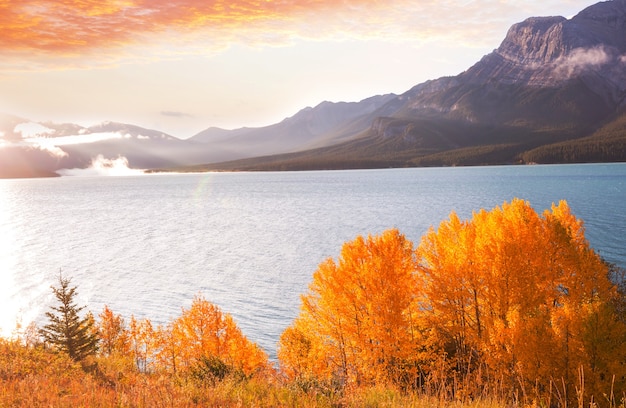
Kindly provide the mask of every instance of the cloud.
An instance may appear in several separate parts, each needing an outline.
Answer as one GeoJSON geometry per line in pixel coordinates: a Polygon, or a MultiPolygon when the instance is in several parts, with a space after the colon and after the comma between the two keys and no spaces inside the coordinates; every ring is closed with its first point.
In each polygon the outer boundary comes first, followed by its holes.
{"type": "MultiPolygon", "coordinates": [[[[265,0],[117,0],[21,0],[17,2],[0,0],[0,50],[5,58],[2,65],[16,69],[38,69],[48,64],[76,67],[90,63],[86,56],[99,61],[150,58],[151,51],[163,53],[166,48],[173,58],[179,53],[209,53],[221,50],[234,43],[244,43],[249,45],[288,44],[296,38],[320,39],[370,38],[417,42],[441,38],[453,39],[464,44],[488,44],[504,35],[506,29],[522,15],[526,18],[532,11],[524,3],[508,0],[420,0],[342,0],[311,0],[289,1],[265,0]],[[23,64],[24,58],[31,63],[23,64]]],[[[541,3],[543,12],[549,13],[563,5],[563,1],[547,0],[541,3]]],[[[584,0],[573,0],[565,3],[586,5],[584,0]]]]}
{"type": "Polygon", "coordinates": [[[163,116],[178,118],[188,118],[193,117],[193,115],[181,112],[173,111],[162,111],[159,113],[163,116]]]}
{"type": "Polygon", "coordinates": [[[31,138],[39,136],[51,135],[55,133],[56,131],[45,126],[41,124],[32,122],[26,123],[21,123],[15,126],[14,133],[21,134],[22,138],[31,138]]]}
{"type": "MultiPolygon", "coordinates": [[[[558,76],[568,78],[589,70],[597,69],[611,62],[615,61],[615,53],[602,46],[590,48],[576,48],[566,55],[555,61],[555,72],[558,76]]],[[[616,57],[621,61],[621,57],[616,57]]]]}
{"type": "Polygon", "coordinates": [[[116,132],[103,132],[97,133],[75,135],[56,137],[36,137],[24,139],[24,141],[28,143],[60,146],[69,145],[84,144],[95,143],[110,140],[128,139],[132,135],[116,132]]]}
{"type": "Polygon", "coordinates": [[[115,159],[108,159],[101,155],[96,156],[98,157],[93,158],[89,167],[84,169],[80,169],[76,168],[72,169],[62,169],[57,171],[57,174],[64,176],[123,176],[142,175],[146,173],[141,169],[133,169],[129,167],[129,163],[126,157],[120,156],[115,159]]]}
{"type": "MultiPolygon", "coordinates": [[[[55,133],[55,130],[36,123],[24,123],[16,126],[14,132],[22,134],[23,139],[15,141],[0,140],[0,148],[18,147],[23,148],[35,149],[46,152],[58,159],[69,156],[62,148],[62,146],[93,143],[111,140],[127,139],[132,137],[132,135],[118,132],[106,132],[65,136],[55,137],[46,137],[46,135],[55,133]]],[[[140,135],[139,139],[144,139],[140,135]]]]}
{"type": "MultiPolygon", "coordinates": [[[[228,37],[232,39],[242,33],[260,28],[271,31],[268,24],[274,25],[278,31],[310,13],[326,12],[338,8],[329,0],[315,1],[283,2],[256,0],[211,1],[197,0],[116,0],[104,2],[100,0],[78,0],[58,1],[22,0],[18,4],[4,0],[0,5],[0,24],[3,28],[3,34],[0,38],[0,48],[9,51],[24,51],[37,50],[42,52],[74,54],[93,49],[108,49],[135,42],[150,42],[157,35],[166,35],[170,41],[175,41],[181,35],[212,33],[216,37],[228,37]]],[[[348,0],[346,9],[375,6],[378,1],[368,0],[348,0]]]]}
{"type": "Polygon", "coordinates": [[[66,152],[56,145],[50,141],[55,139],[41,138],[34,138],[32,139],[26,139],[15,141],[0,140],[0,149],[7,148],[21,148],[38,150],[44,152],[57,159],[59,159],[69,156],[66,152]]]}
{"type": "Polygon", "coordinates": [[[44,136],[53,135],[57,131],[38,123],[30,122],[24,122],[14,126],[13,133],[21,135],[22,139],[14,140],[4,140],[5,133],[0,131],[0,149],[15,147],[39,150],[45,152],[58,159],[68,156],[68,154],[60,148],[53,142],[54,138],[48,138],[44,136]]]}
{"type": "Polygon", "coordinates": [[[54,157],[60,159],[68,156],[68,154],[63,150],[57,146],[50,144],[30,143],[26,146],[37,148],[36,149],[47,152],[54,157]]]}

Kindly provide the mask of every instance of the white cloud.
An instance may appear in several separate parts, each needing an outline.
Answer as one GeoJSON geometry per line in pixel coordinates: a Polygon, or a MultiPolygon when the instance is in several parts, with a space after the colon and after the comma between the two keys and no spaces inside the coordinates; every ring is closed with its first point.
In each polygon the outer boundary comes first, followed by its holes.
{"type": "Polygon", "coordinates": [[[129,167],[129,163],[126,157],[120,156],[115,159],[108,159],[101,155],[96,156],[98,157],[93,158],[89,167],[84,169],[62,169],[57,171],[58,174],[62,176],[123,176],[142,175],[146,173],[141,169],[133,169],[129,167]]]}
{"type": "Polygon", "coordinates": [[[612,55],[605,47],[599,46],[601,47],[587,48],[577,48],[573,50],[568,54],[558,59],[555,63],[555,74],[568,78],[591,69],[597,69],[605,65],[614,60],[612,55]]]}
{"type": "Polygon", "coordinates": [[[62,158],[68,156],[68,154],[60,148],[53,143],[46,141],[51,141],[55,139],[37,138],[39,139],[21,140],[14,142],[9,141],[5,140],[0,140],[0,148],[4,148],[19,147],[24,148],[35,149],[47,152],[51,155],[57,158],[62,158]]]}
{"type": "Polygon", "coordinates": [[[38,123],[30,122],[22,123],[15,126],[14,131],[16,133],[20,133],[23,139],[54,134],[56,131],[38,123]]]}
{"type": "Polygon", "coordinates": [[[99,133],[83,134],[50,138],[44,137],[28,138],[24,140],[31,143],[37,143],[52,144],[59,146],[81,144],[86,144],[125,138],[127,139],[131,136],[128,134],[123,134],[116,132],[103,132],[99,133]]]}
{"type": "Polygon", "coordinates": [[[68,156],[68,154],[60,148],[59,147],[54,145],[55,144],[35,143],[30,143],[29,146],[31,146],[40,150],[45,151],[58,158],[62,158],[68,156]]]}
{"type": "Polygon", "coordinates": [[[123,134],[116,132],[106,132],[55,137],[44,137],[48,134],[52,134],[56,131],[36,123],[24,123],[16,126],[14,131],[22,134],[23,138],[16,142],[0,141],[0,148],[13,146],[37,149],[45,151],[58,158],[62,158],[69,155],[60,147],[63,146],[81,144],[86,144],[118,139],[127,139],[133,136],[129,134],[123,134]]]}

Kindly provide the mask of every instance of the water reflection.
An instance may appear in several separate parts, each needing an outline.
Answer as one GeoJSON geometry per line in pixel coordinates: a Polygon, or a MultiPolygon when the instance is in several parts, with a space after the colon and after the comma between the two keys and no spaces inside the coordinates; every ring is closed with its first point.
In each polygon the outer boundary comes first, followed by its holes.
{"type": "Polygon", "coordinates": [[[2,180],[0,183],[0,277],[1,281],[0,288],[0,309],[3,311],[0,314],[0,336],[6,336],[10,335],[16,325],[15,317],[19,315],[20,306],[16,298],[17,294],[16,279],[14,271],[16,266],[16,233],[14,223],[16,215],[14,212],[14,204],[11,199],[14,196],[12,192],[14,183],[8,180],[2,180]]]}
{"type": "Polygon", "coordinates": [[[22,329],[35,320],[45,306],[44,302],[49,296],[50,281],[39,272],[35,272],[34,264],[45,254],[31,238],[38,235],[45,235],[47,231],[38,229],[42,225],[32,225],[31,221],[32,217],[28,209],[33,199],[33,195],[24,186],[34,187],[42,180],[0,180],[0,337],[11,337],[21,325],[22,329]]]}

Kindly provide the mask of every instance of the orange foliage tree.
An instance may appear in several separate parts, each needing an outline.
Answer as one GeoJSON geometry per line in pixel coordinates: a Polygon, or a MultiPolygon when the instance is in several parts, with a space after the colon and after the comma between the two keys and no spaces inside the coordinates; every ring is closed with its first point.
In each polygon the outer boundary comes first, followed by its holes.
{"type": "Polygon", "coordinates": [[[423,238],[417,250],[421,279],[426,302],[423,306],[424,324],[436,329],[457,370],[466,373],[476,370],[479,365],[485,375],[498,379],[511,389],[520,385],[541,394],[556,380],[555,387],[565,382],[564,397],[572,396],[580,374],[584,372],[588,392],[598,395],[610,393],[611,382],[605,380],[614,374],[621,379],[625,373],[622,365],[614,363],[616,357],[623,362],[624,347],[610,348],[624,341],[625,331],[612,306],[617,295],[616,287],[609,279],[609,268],[590,247],[585,238],[582,221],[574,217],[564,200],[540,217],[526,201],[516,199],[488,212],[483,210],[474,214],[471,220],[461,221],[454,213],[435,230],[431,229],[423,238]]]}
{"type": "Polygon", "coordinates": [[[316,378],[348,385],[360,385],[395,382],[405,377],[407,373],[416,372],[416,361],[420,354],[421,334],[414,321],[417,287],[415,271],[416,264],[412,243],[395,229],[377,236],[359,237],[343,246],[338,262],[329,259],[322,263],[314,275],[307,294],[303,295],[300,314],[292,325],[281,336],[278,353],[282,369],[291,378],[316,378]]]}
{"type": "Polygon", "coordinates": [[[99,316],[98,327],[98,334],[102,342],[101,355],[108,358],[109,363],[116,361],[123,363],[128,359],[136,371],[142,373],[161,373],[177,375],[188,375],[200,370],[205,370],[207,375],[212,375],[211,371],[220,367],[229,372],[235,371],[246,376],[260,373],[269,374],[273,373],[273,368],[265,352],[257,345],[246,338],[236,324],[231,316],[222,312],[218,307],[199,296],[195,296],[190,309],[182,309],[182,315],[165,325],[154,326],[149,319],[137,319],[132,315],[127,328],[122,317],[115,314],[106,306],[99,316]]]}
{"type": "Polygon", "coordinates": [[[100,339],[100,352],[106,356],[110,356],[114,354],[127,355],[130,351],[129,340],[123,317],[119,314],[115,314],[106,304],[98,317],[97,331],[100,339]]]}
{"type": "Polygon", "coordinates": [[[157,360],[161,367],[173,373],[189,371],[208,359],[217,359],[229,369],[237,370],[248,376],[263,371],[271,369],[267,355],[256,344],[249,341],[242,333],[229,314],[225,314],[216,306],[200,296],[195,296],[190,309],[183,309],[183,314],[165,327],[158,328],[158,347],[157,360]]]}
{"type": "Polygon", "coordinates": [[[626,339],[625,296],[610,279],[611,269],[590,246],[585,238],[583,223],[573,215],[564,200],[540,215],[525,201],[516,199],[490,211],[480,210],[468,220],[462,220],[454,213],[436,229],[431,228],[414,251],[410,242],[396,230],[386,231],[380,236],[357,239],[344,245],[338,261],[329,258],[319,266],[307,293],[303,295],[300,314],[281,336],[278,353],[282,370],[289,378],[334,381],[345,386],[389,383],[418,386],[420,380],[454,388],[454,392],[469,395],[501,389],[533,399],[560,398],[562,403],[580,397],[619,395],[626,390],[626,339]]]}
{"type": "Polygon", "coordinates": [[[131,316],[128,329],[128,338],[130,350],[130,354],[135,362],[137,370],[144,373],[151,371],[151,367],[154,363],[158,346],[157,341],[156,332],[150,320],[146,318],[138,320],[133,316],[131,316]]]}

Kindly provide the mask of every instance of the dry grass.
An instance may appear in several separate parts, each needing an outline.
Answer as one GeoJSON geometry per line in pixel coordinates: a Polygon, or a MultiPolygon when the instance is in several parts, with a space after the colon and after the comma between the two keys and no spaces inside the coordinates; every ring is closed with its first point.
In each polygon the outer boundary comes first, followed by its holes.
{"type": "MultiPolygon", "coordinates": [[[[435,385],[421,392],[403,392],[397,389],[381,387],[350,390],[334,390],[317,386],[304,386],[294,383],[286,383],[274,376],[246,378],[231,376],[216,382],[204,382],[191,378],[180,378],[167,375],[137,373],[132,364],[122,359],[98,358],[85,367],[73,362],[66,356],[36,347],[28,347],[15,342],[0,340],[0,407],[306,407],[349,407],[482,408],[517,407],[567,406],[555,400],[548,402],[520,401],[515,398],[506,398],[497,392],[487,393],[471,398],[458,391],[435,385]]],[[[581,401],[571,406],[625,408],[624,402],[614,397],[606,397],[601,401],[581,401]]]]}

